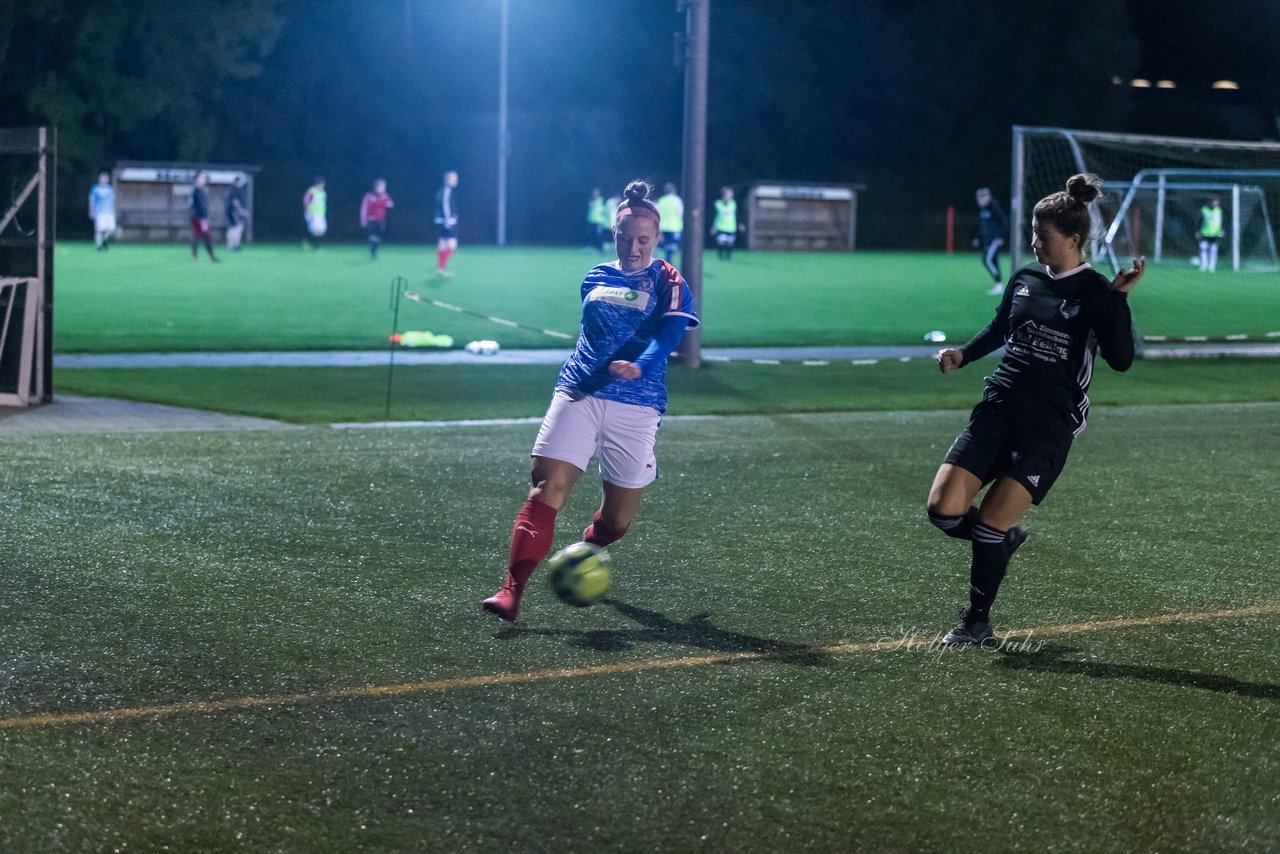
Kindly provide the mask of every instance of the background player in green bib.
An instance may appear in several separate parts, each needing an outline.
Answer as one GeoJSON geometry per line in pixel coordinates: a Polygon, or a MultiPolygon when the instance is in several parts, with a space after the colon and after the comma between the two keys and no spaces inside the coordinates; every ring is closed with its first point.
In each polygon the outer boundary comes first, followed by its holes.
{"type": "Polygon", "coordinates": [[[327,231],[327,195],[325,187],[325,181],[323,177],[317,177],[304,195],[304,216],[307,232],[307,236],[304,247],[318,250],[320,239],[327,231]]]}
{"type": "Polygon", "coordinates": [[[662,227],[660,247],[663,251],[665,260],[669,263],[674,263],[676,253],[680,252],[683,228],[684,204],[673,183],[668,182],[664,186],[664,194],[654,202],[661,217],[662,227]]]}
{"type": "Polygon", "coordinates": [[[1215,272],[1217,263],[1219,243],[1224,235],[1223,222],[1223,214],[1219,198],[1215,196],[1211,198],[1208,204],[1201,208],[1201,224],[1198,232],[1200,253],[1199,260],[1199,265],[1202,272],[1215,272]]]}
{"type": "Polygon", "coordinates": [[[588,203],[586,239],[587,246],[594,249],[598,253],[604,251],[605,240],[611,226],[611,213],[599,187],[592,189],[588,203]]]}
{"type": "Polygon", "coordinates": [[[722,260],[730,260],[732,251],[736,242],[736,237],[739,227],[737,219],[737,208],[733,189],[726,185],[721,188],[721,197],[714,202],[715,214],[712,228],[712,232],[716,242],[718,258],[722,260]]]}

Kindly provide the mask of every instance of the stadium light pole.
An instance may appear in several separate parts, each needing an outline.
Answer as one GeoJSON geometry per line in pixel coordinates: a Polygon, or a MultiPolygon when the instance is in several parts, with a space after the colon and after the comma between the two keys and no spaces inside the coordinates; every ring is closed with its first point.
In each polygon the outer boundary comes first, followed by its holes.
{"type": "Polygon", "coordinates": [[[508,118],[509,83],[509,0],[500,0],[500,50],[498,128],[498,177],[497,200],[497,245],[505,248],[507,240],[506,230],[507,218],[507,186],[509,147],[508,118]]]}
{"type": "MultiPolygon", "coordinates": [[[[685,73],[683,165],[685,216],[684,237],[681,258],[682,273],[700,310],[702,306],[702,265],[705,234],[704,220],[705,208],[707,106],[710,0],[679,0],[678,9],[685,11],[684,64],[685,73]]],[[[678,351],[685,364],[693,370],[701,367],[700,329],[686,331],[678,351]]]]}

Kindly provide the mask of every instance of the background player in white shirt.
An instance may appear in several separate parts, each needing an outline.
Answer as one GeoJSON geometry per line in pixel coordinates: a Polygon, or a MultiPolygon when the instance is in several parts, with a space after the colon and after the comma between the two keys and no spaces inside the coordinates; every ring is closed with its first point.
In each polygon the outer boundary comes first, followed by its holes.
{"type": "Polygon", "coordinates": [[[109,173],[103,172],[98,177],[97,183],[89,192],[89,217],[94,223],[95,244],[98,251],[107,251],[110,238],[116,229],[115,188],[111,185],[109,173]]]}

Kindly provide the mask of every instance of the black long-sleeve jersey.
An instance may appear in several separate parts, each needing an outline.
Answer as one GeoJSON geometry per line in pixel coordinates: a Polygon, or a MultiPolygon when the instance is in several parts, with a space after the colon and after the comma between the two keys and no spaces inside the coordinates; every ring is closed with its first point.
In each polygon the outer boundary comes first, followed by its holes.
{"type": "Polygon", "coordinates": [[[438,225],[442,225],[446,227],[456,227],[458,217],[456,207],[456,201],[454,197],[454,187],[443,186],[435,193],[435,201],[433,222],[438,225]]]}
{"type": "Polygon", "coordinates": [[[1046,400],[1067,417],[1076,436],[1085,428],[1089,405],[1087,393],[1091,381],[1094,359],[1099,347],[1107,364],[1118,372],[1130,368],[1135,354],[1132,318],[1126,295],[1111,289],[1108,279],[1086,264],[1055,278],[1040,265],[1021,268],[1010,278],[992,323],[962,348],[964,365],[1004,346],[1004,353],[993,374],[985,379],[989,390],[1046,400]]]}

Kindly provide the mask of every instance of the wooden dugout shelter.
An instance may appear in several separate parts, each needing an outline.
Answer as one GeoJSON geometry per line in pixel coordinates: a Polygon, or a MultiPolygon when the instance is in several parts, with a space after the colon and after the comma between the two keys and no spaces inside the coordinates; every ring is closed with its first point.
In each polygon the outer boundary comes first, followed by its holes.
{"type": "Polygon", "coordinates": [[[188,210],[191,188],[197,173],[202,171],[208,174],[209,217],[211,228],[217,234],[224,234],[226,227],[225,204],[230,187],[238,176],[246,179],[245,194],[248,214],[244,242],[252,242],[255,176],[261,167],[239,164],[211,164],[121,161],[113,168],[112,177],[116,190],[117,238],[137,242],[182,242],[190,239],[190,216],[188,210]]]}
{"type": "Polygon", "coordinates": [[[856,247],[858,193],[866,187],[858,184],[835,185],[777,181],[760,181],[751,186],[748,195],[747,225],[748,229],[748,247],[753,250],[810,251],[853,251],[856,247]]]}

